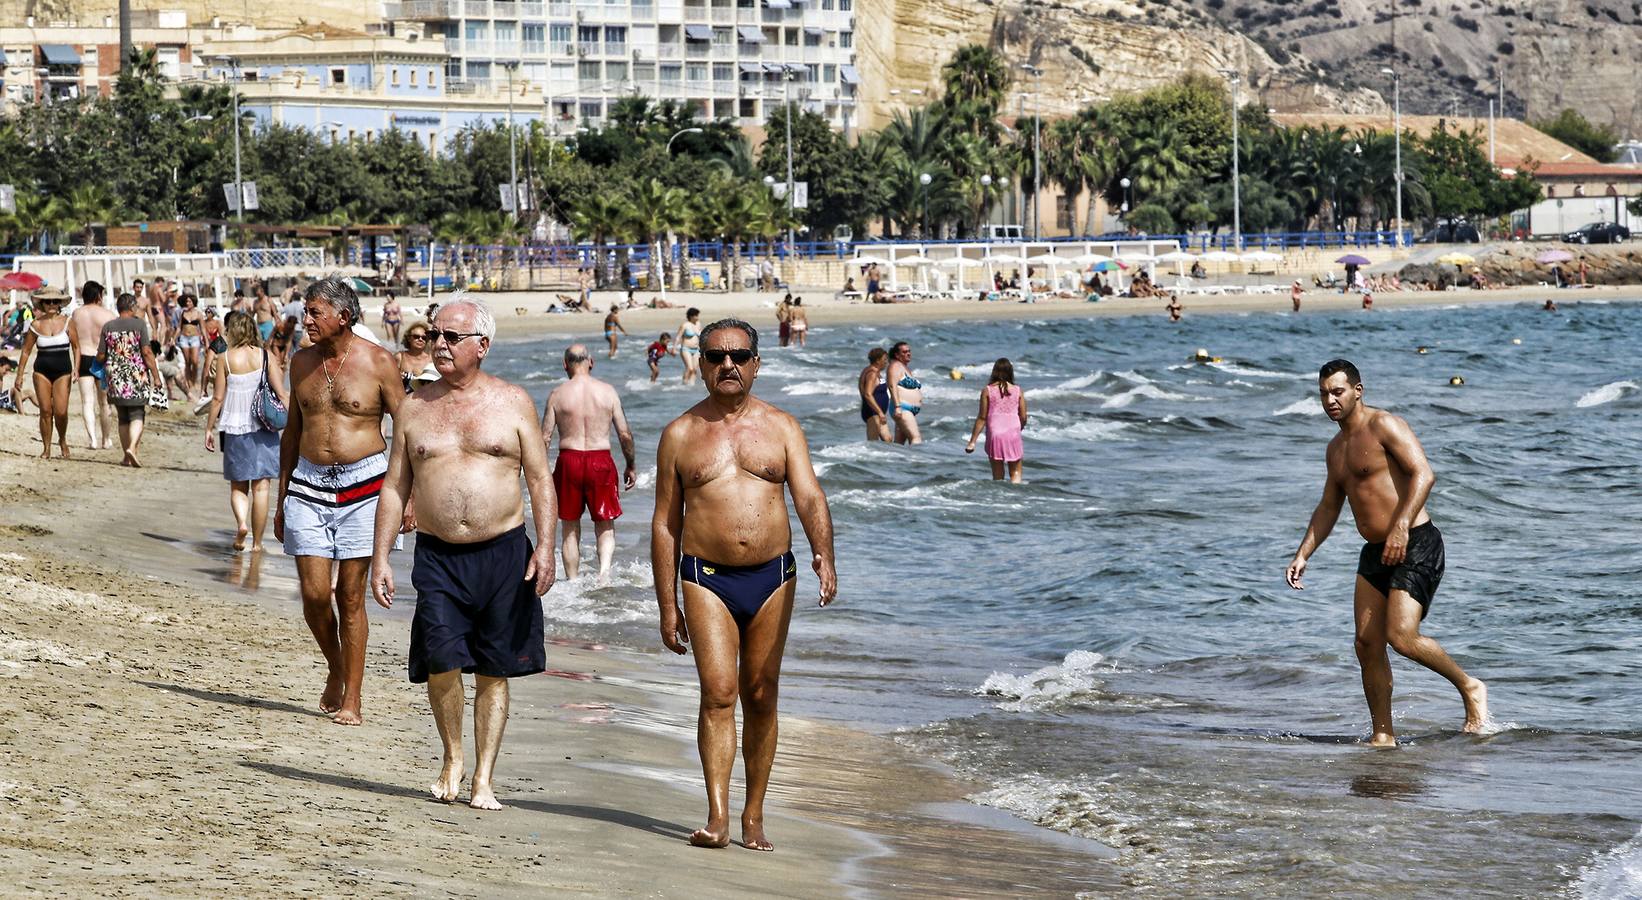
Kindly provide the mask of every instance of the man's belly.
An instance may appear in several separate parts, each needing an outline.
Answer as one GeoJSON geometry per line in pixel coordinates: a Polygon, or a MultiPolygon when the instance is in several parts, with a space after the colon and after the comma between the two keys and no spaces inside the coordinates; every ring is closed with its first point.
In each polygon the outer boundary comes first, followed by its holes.
{"type": "Polygon", "coordinates": [[[414,464],[413,492],[418,530],[452,543],[470,543],[489,539],[519,526],[524,520],[524,502],[518,479],[519,468],[516,459],[510,468],[476,461],[472,456],[464,456],[414,464]]]}
{"type": "Polygon", "coordinates": [[[302,457],[316,464],[326,465],[351,463],[386,450],[386,444],[382,435],[380,421],[350,423],[345,420],[339,423],[332,419],[316,424],[314,420],[305,417],[299,452],[302,457]]]}
{"type": "Polygon", "coordinates": [[[777,486],[774,500],[767,502],[742,503],[702,502],[692,503],[687,493],[681,552],[726,565],[754,565],[763,563],[791,549],[792,538],[787,509],[777,486]]]}

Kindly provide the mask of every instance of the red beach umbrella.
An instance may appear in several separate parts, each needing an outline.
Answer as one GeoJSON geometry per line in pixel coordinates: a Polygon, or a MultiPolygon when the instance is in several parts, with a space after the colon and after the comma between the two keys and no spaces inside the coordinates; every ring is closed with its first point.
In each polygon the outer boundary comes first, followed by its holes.
{"type": "Polygon", "coordinates": [[[40,276],[29,272],[15,271],[0,277],[0,290],[10,290],[33,291],[39,289],[44,282],[40,276]]]}

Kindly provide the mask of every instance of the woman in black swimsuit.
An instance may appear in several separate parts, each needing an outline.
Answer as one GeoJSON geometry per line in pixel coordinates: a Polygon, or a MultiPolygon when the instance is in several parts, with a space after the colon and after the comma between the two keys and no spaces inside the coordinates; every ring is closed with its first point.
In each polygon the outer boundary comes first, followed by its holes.
{"type": "Polygon", "coordinates": [[[70,457],[67,436],[69,390],[79,361],[79,348],[68,336],[68,318],[61,312],[68,297],[55,288],[44,288],[33,296],[35,314],[32,326],[26,334],[19,358],[12,394],[17,394],[31,351],[35,353],[33,384],[40,412],[40,433],[43,446],[41,458],[50,458],[52,428],[54,423],[59,439],[60,457],[70,457]]]}

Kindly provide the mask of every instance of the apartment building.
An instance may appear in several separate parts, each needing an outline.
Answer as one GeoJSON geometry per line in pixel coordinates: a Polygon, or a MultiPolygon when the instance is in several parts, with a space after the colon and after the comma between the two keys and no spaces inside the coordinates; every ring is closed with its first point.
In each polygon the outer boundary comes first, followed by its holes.
{"type": "MultiPolygon", "coordinates": [[[[88,22],[55,20],[28,15],[20,25],[0,26],[0,52],[4,56],[2,105],[8,114],[20,105],[111,94],[120,69],[118,25],[112,14],[88,22]]],[[[175,81],[193,78],[193,45],[205,40],[236,36],[248,38],[260,33],[254,28],[215,21],[190,25],[182,10],[134,10],[132,36],[135,48],[154,50],[156,65],[165,78],[175,81]]]]}
{"type": "Polygon", "coordinates": [[[504,63],[517,63],[517,75],[539,90],[558,129],[602,124],[615,100],[633,94],[682,102],[701,118],[732,118],[745,127],[759,127],[782,102],[796,102],[842,129],[852,128],[859,77],[855,64],[853,0],[403,0],[384,4],[393,30],[419,24],[427,40],[441,39],[449,54],[445,76],[452,90],[481,90],[502,76],[504,63]]]}
{"type": "Polygon", "coordinates": [[[505,122],[511,113],[516,126],[546,117],[541,89],[521,77],[513,77],[510,97],[508,72],[486,82],[451,82],[447,76],[448,58],[444,40],[422,38],[416,30],[400,35],[369,33],[319,25],[254,40],[208,41],[195,48],[202,77],[213,82],[237,84],[241,107],[261,121],[309,129],[337,141],[371,140],[391,129],[398,129],[435,153],[463,127],[505,122]]]}

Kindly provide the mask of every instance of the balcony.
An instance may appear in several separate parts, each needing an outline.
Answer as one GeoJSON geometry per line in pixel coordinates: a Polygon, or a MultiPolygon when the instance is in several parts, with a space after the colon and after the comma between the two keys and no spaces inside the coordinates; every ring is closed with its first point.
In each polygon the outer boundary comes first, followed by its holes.
{"type": "Polygon", "coordinates": [[[461,7],[459,0],[404,0],[399,6],[398,18],[408,20],[442,20],[460,18],[459,11],[461,7]]]}
{"type": "Polygon", "coordinates": [[[707,59],[711,56],[712,45],[706,42],[693,41],[686,44],[685,57],[688,59],[707,59]]]}
{"type": "Polygon", "coordinates": [[[601,43],[597,41],[582,41],[577,43],[577,55],[584,57],[597,56],[601,54],[601,43]]]}
{"type": "Polygon", "coordinates": [[[492,0],[492,14],[495,19],[517,19],[519,14],[518,3],[514,0],[492,0]]]}
{"type": "Polygon", "coordinates": [[[465,0],[464,5],[465,15],[470,18],[485,18],[489,17],[490,11],[490,5],[489,0],[465,0]]]}
{"type": "Polygon", "coordinates": [[[628,44],[624,41],[606,41],[604,47],[604,53],[606,56],[619,57],[626,57],[628,50],[628,44]]]}
{"type": "Polygon", "coordinates": [[[530,55],[543,55],[546,51],[546,45],[545,41],[528,40],[521,42],[520,48],[523,54],[530,55]]]}
{"type": "Polygon", "coordinates": [[[519,56],[519,43],[515,40],[503,40],[499,39],[494,41],[493,48],[494,55],[503,58],[509,58],[519,56]]]}
{"type": "Polygon", "coordinates": [[[573,4],[568,0],[551,0],[548,4],[548,15],[553,18],[558,19],[567,19],[571,17],[573,13],[573,4]]]}
{"type": "Polygon", "coordinates": [[[632,20],[637,21],[644,21],[652,19],[655,14],[655,9],[653,4],[647,0],[634,0],[631,7],[632,20]]]}
{"type": "Polygon", "coordinates": [[[658,45],[656,49],[656,55],[658,59],[665,60],[675,60],[681,58],[682,52],[681,48],[678,44],[664,43],[658,45]]]}
{"type": "Polygon", "coordinates": [[[519,4],[519,13],[521,17],[532,19],[540,19],[544,17],[544,3],[540,0],[522,0],[519,4]]]}

